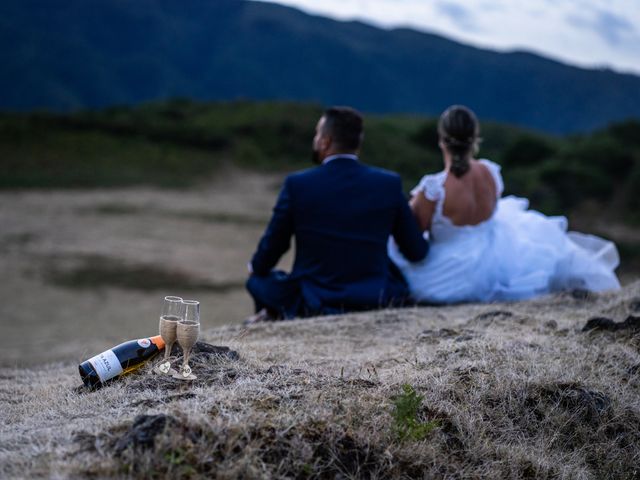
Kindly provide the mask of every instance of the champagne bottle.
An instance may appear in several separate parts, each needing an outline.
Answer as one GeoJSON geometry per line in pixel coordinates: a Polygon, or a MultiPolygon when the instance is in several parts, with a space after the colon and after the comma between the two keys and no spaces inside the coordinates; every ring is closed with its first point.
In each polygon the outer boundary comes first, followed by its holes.
{"type": "Polygon", "coordinates": [[[79,365],[79,373],[84,383],[87,387],[94,388],[98,387],[119,376],[124,375],[139,368],[147,361],[151,359],[165,347],[165,343],[160,335],[153,337],[127,341],[87,360],[79,365]]]}

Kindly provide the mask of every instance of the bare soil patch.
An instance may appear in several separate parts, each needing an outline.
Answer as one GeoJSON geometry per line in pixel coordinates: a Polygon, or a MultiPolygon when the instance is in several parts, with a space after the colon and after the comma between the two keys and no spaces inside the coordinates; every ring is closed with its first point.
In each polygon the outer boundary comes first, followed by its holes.
{"type": "Polygon", "coordinates": [[[0,366],[24,366],[56,361],[80,361],[123,340],[155,334],[162,296],[173,294],[201,300],[203,328],[238,323],[253,311],[253,306],[243,287],[247,276],[246,265],[269,218],[282,178],[277,175],[255,174],[234,169],[221,172],[198,187],[187,190],[132,188],[113,190],[69,190],[0,192],[0,262],[4,278],[0,292],[0,318],[3,333],[0,337],[0,366]]]}

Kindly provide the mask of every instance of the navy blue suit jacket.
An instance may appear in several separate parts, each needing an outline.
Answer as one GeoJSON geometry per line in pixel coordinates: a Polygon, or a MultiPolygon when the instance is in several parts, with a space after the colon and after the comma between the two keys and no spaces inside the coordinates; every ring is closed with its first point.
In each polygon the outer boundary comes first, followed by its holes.
{"type": "Polygon", "coordinates": [[[394,299],[407,297],[406,285],[392,278],[387,251],[388,236],[392,234],[402,252],[409,261],[419,261],[427,255],[428,245],[422,236],[402,192],[400,177],[395,173],[367,166],[352,158],[340,157],[320,166],[293,174],[287,177],[273,211],[273,215],[252,259],[253,274],[266,276],[289,248],[291,237],[295,236],[295,261],[290,277],[299,281],[304,302],[311,311],[375,308],[388,305],[394,299]]]}

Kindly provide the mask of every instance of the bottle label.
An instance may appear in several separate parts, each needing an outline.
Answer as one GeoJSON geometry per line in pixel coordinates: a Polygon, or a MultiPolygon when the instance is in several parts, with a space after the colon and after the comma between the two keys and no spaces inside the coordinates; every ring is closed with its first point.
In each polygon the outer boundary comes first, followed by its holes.
{"type": "Polygon", "coordinates": [[[137,342],[139,346],[143,348],[147,348],[151,345],[151,341],[147,338],[142,338],[144,339],[139,339],[137,342]]]}
{"type": "Polygon", "coordinates": [[[121,364],[114,352],[110,349],[89,359],[90,363],[94,368],[99,377],[101,382],[104,383],[108,380],[119,375],[124,371],[121,364]]]}

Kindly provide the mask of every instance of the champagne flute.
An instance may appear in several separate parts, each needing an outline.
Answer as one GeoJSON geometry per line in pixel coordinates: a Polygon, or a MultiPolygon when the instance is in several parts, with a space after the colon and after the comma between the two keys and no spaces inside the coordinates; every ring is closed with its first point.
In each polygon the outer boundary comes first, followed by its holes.
{"type": "Polygon", "coordinates": [[[184,308],[184,317],[177,325],[177,340],[183,350],[183,363],[180,371],[172,376],[182,380],[193,380],[197,378],[192,372],[188,362],[191,351],[198,338],[200,329],[200,302],[193,300],[183,300],[184,308]]]}
{"type": "Polygon", "coordinates": [[[178,322],[184,319],[184,314],[185,306],[181,297],[171,296],[165,296],[160,318],[159,327],[160,334],[165,343],[164,361],[156,367],[155,372],[161,374],[168,374],[176,372],[171,367],[171,363],[169,360],[171,353],[172,347],[176,340],[177,336],[176,330],[178,322]]]}

